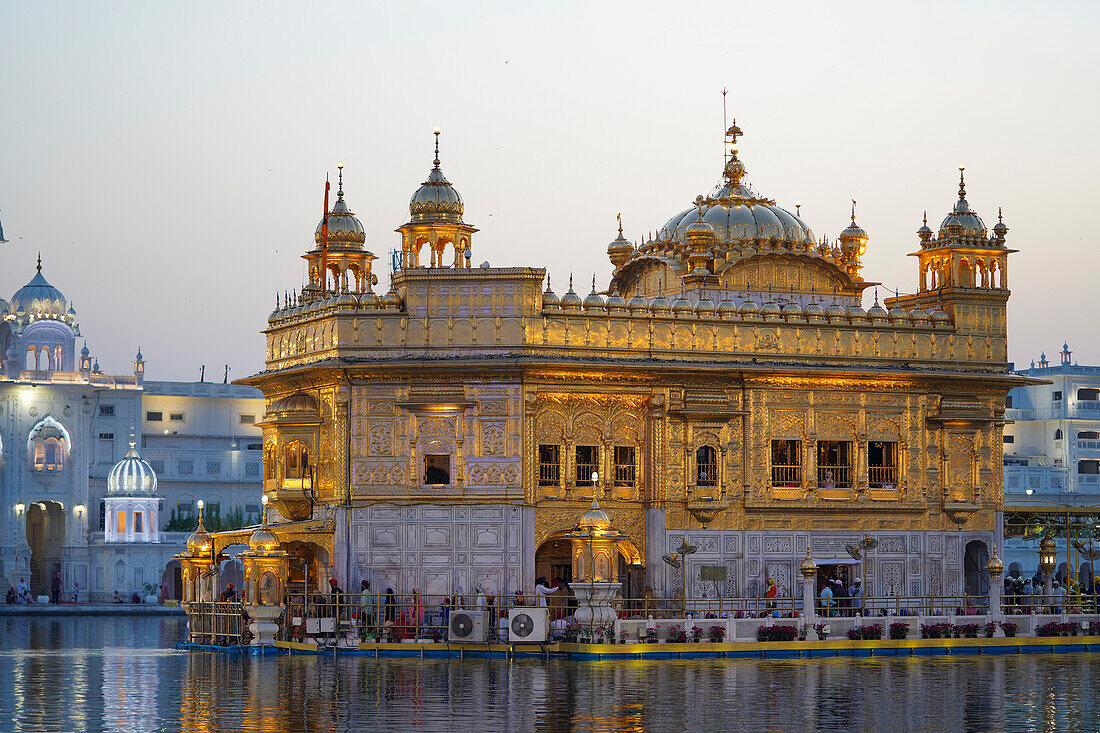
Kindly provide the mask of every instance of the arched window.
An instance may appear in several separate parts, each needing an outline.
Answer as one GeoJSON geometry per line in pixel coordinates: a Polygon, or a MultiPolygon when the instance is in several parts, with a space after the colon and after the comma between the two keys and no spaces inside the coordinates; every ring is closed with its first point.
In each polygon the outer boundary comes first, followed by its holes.
{"type": "Polygon", "coordinates": [[[59,440],[53,436],[35,441],[34,448],[34,467],[36,471],[60,471],[62,467],[63,448],[59,440]]]}
{"type": "Polygon", "coordinates": [[[717,486],[718,480],[718,469],[717,452],[715,448],[709,445],[699,446],[696,452],[696,485],[703,487],[712,487],[717,486]]]}
{"type": "Polygon", "coordinates": [[[274,446],[269,445],[264,449],[263,456],[263,471],[265,479],[272,479],[276,478],[276,473],[275,469],[276,461],[276,452],[274,446]]]}
{"type": "Polygon", "coordinates": [[[1055,430],[1054,439],[1055,440],[1059,440],[1063,439],[1063,435],[1062,430],[1059,428],[1055,430]]]}
{"type": "Polygon", "coordinates": [[[290,479],[300,479],[308,477],[309,471],[309,460],[307,446],[303,441],[293,441],[286,446],[284,450],[285,465],[284,466],[284,477],[290,479]]]}

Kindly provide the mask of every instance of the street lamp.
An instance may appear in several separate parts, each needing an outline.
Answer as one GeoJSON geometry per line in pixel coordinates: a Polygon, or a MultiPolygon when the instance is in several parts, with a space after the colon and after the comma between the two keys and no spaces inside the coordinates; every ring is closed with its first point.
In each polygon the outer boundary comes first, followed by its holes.
{"type": "MultiPolygon", "coordinates": [[[[1042,538],[1039,545],[1039,569],[1042,574],[1044,590],[1044,601],[1053,597],[1052,581],[1052,575],[1057,563],[1057,545],[1054,539],[1047,535],[1042,538]]],[[[1068,541],[1068,529],[1067,531],[1067,543],[1068,541]]]]}

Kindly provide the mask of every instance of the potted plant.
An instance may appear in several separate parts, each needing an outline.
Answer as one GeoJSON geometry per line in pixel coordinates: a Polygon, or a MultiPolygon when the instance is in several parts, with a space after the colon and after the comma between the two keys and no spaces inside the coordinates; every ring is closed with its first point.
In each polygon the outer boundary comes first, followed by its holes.
{"type": "Polygon", "coordinates": [[[726,627],[719,625],[712,625],[708,631],[708,637],[711,643],[719,643],[724,640],[726,632],[726,627]]]}
{"type": "Polygon", "coordinates": [[[823,623],[819,623],[814,626],[815,633],[817,634],[818,640],[825,640],[828,636],[831,631],[831,627],[827,624],[823,623]]]}
{"type": "Polygon", "coordinates": [[[618,639],[618,644],[627,644],[629,633],[626,628],[621,628],[619,632],[618,639]]]}
{"type": "Polygon", "coordinates": [[[967,623],[956,626],[956,630],[960,637],[971,638],[976,638],[979,630],[983,627],[978,623],[967,623]]]}
{"type": "Polygon", "coordinates": [[[870,624],[865,626],[855,627],[847,632],[848,638],[854,640],[873,640],[882,638],[883,628],[881,624],[870,624]]]}
{"type": "Polygon", "coordinates": [[[1039,625],[1036,629],[1036,636],[1042,637],[1057,636],[1061,634],[1061,623],[1052,621],[1045,624],[1039,625]]]}
{"type": "Polygon", "coordinates": [[[691,638],[694,643],[700,643],[703,633],[703,629],[697,625],[693,625],[691,629],[691,638]]]}
{"type": "Polygon", "coordinates": [[[896,622],[889,625],[889,639],[906,639],[909,631],[909,625],[905,623],[896,622]]]}
{"type": "Polygon", "coordinates": [[[1006,637],[1015,637],[1018,630],[1018,626],[1016,623],[1009,621],[1005,621],[1000,624],[1003,631],[1006,637]]]}
{"type": "Polygon", "coordinates": [[[757,633],[757,640],[769,642],[774,641],[793,641],[797,635],[798,631],[796,626],[774,625],[766,625],[758,628],[757,633]]]}
{"type": "Polygon", "coordinates": [[[645,633],[646,643],[652,644],[656,644],[658,641],[658,633],[656,627],[646,629],[645,633]]]}
{"type": "Polygon", "coordinates": [[[809,625],[802,625],[799,627],[798,640],[802,641],[806,640],[808,633],[809,629],[809,625]]]}
{"type": "Polygon", "coordinates": [[[992,638],[995,632],[997,624],[994,622],[989,622],[984,625],[983,629],[985,633],[986,638],[992,638]]]}

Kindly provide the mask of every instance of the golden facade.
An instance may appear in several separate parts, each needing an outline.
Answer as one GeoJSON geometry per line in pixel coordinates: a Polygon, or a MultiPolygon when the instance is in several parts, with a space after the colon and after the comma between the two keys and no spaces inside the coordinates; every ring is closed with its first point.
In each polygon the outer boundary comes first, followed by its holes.
{"type": "Polygon", "coordinates": [[[844,544],[869,532],[881,543],[864,561],[868,593],[963,593],[965,553],[989,551],[1002,495],[1001,427],[1006,391],[1020,381],[1006,371],[1007,227],[999,221],[990,234],[965,200],[965,186],[937,234],[921,226],[917,291],[863,308],[862,257],[870,239],[854,217],[834,245],[745,183],[734,125],[721,185],[636,247],[620,234],[607,248],[614,270],[606,292],[555,294],[542,268],[470,268],[473,228],[462,221],[463,201],[440,169],[439,158],[410,203],[410,221],[401,227],[402,263],[385,295],[375,295],[359,221],[341,223],[340,255],[293,300],[280,305],[268,320],[266,371],[246,380],[265,392],[265,492],[287,520],[306,520],[334,510],[339,515],[331,573],[356,584],[361,576],[398,589],[448,593],[460,587],[512,592],[557,566],[544,553],[567,533],[595,495],[625,539],[619,546],[635,592],[643,582],[669,593],[686,580],[659,560],[686,539],[699,548],[687,568],[689,589],[705,593],[698,568],[715,564],[727,567],[726,595],[754,594],[768,576],[788,590],[807,551],[826,561],[843,555],[844,544]]]}

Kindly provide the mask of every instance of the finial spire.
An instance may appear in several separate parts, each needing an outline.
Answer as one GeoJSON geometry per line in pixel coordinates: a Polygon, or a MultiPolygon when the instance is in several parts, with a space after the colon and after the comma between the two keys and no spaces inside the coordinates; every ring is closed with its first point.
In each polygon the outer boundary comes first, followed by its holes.
{"type": "Polygon", "coordinates": [[[569,291],[573,293],[573,275],[574,274],[570,273],[569,282],[569,291]]]}
{"type": "Polygon", "coordinates": [[[440,165],[439,152],[439,138],[441,131],[439,127],[434,128],[435,144],[435,155],[433,163],[435,168],[438,169],[440,165]]]}
{"type": "Polygon", "coordinates": [[[338,163],[338,190],[337,194],[339,199],[342,199],[343,195],[342,182],[342,177],[343,165],[342,161],[338,163]]]}
{"type": "Polygon", "coordinates": [[[851,221],[854,226],[856,221],[855,215],[856,200],[852,198],[851,203],[851,221]]]}
{"type": "Polygon", "coordinates": [[[959,167],[960,173],[959,196],[960,199],[965,199],[965,182],[964,173],[965,169],[964,165],[959,167]]]}
{"type": "Polygon", "coordinates": [[[592,279],[592,294],[596,294],[596,276],[597,275],[593,274],[592,279]]]}
{"type": "Polygon", "coordinates": [[[927,227],[927,211],[926,209],[923,213],[923,225],[927,227]]]}
{"type": "Polygon", "coordinates": [[[623,230],[621,216],[621,211],[616,216],[618,227],[618,232],[620,240],[623,236],[623,230]]]}
{"type": "Polygon", "coordinates": [[[37,265],[36,269],[38,273],[40,273],[42,268],[41,263],[41,254],[39,250],[37,258],[37,265]]]}
{"type": "Polygon", "coordinates": [[[1002,209],[1001,207],[998,207],[998,222],[1001,223],[1003,222],[1003,218],[1002,209]]]}

